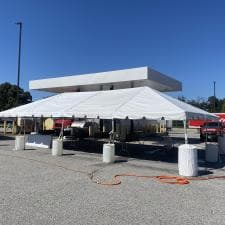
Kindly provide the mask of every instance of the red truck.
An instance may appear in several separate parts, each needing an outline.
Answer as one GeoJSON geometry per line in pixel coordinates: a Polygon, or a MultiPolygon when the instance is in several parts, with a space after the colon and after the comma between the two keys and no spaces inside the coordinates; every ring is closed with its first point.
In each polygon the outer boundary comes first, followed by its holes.
{"type": "MultiPolygon", "coordinates": [[[[189,120],[188,123],[188,127],[191,128],[199,128],[204,125],[205,122],[212,122],[212,120],[206,120],[208,121],[202,120],[189,120]]],[[[219,117],[219,121],[224,124],[225,124],[225,113],[212,113],[212,114],[217,116],[219,117]]]]}
{"type": "Polygon", "coordinates": [[[223,135],[225,131],[225,128],[223,123],[221,122],[206,122],[201,126],[200,131],[200,137],[201,141],[206,141],[210,140],[214,141],[213,140],[217,141],[218,136],[223,135]]]}

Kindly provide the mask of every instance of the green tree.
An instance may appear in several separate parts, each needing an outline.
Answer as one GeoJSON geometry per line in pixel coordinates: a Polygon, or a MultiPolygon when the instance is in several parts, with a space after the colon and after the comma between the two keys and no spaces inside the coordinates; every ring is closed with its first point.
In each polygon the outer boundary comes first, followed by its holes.
{"type": "Polygon", "coordinates": [[[225,99],[222,100],[221,111],[223,113],[225,113],[225,99]]]}
{"type": "Polygon", "coordinates": [[[196,98],[198,99],[187,100],[186,102],[189,104],[204,110],[207,111],[211,110],[210,109],[210,103],[203,98],[199,97],[196,98]]]}
{"type": "Polygon", "coordinates": [[[183,96],[178,96],[178,100],[185,102],[188,100],[183,96]]]}
{"type": "Polygon", "coordinates": [[[220,112],[221,110],[221,103],[219,99],[213,96],[209,96],[211,97],[208,97],[208,101],[210,106],[211,106],[210,112],[220,112]],[[214,101],[215,103],[215,111],[214,108],[214,101]]]}
{"type": "Polygon", "coordinates": [[[194,106],[209,112],[213,112],[217,113],[221,112],[225,112],[225,98],[221,99],[217,98],[213,96],[209,96],[207,99],[207,100],[203,98],[199,97],[195,98],[197,99],[192,99],[190,100],[186,98],[183,96],[179,96],[178,99],[187,103],[194,106]],[[215,102],[215,112],[214,109],[214,100],[215,102]]]}
{"type": "Polygon", "coordinates": [[[30,93],[23,90],[24,89],[19,88],[15,85],[9,84],[11,83],[5,82],[7,83],[0,84],[0,111],[6,110],[10,108],[25,104],[29,103],[32,101],[32,97],[30,93]]]}

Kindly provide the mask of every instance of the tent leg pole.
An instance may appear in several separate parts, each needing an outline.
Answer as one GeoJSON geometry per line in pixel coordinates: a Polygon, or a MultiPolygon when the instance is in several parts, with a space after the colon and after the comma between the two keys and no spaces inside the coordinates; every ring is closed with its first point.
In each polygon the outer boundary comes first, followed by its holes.
{"type": "Polygon", "coordinates": [[[188,144],[188,138],[187,131],[186,120],[183,120],[184,130],[184,134],[185,144],[188,144]]]}
{"type": "Polygon", "coordinates": [[[205,139],[205,145],[208,141],[207,128],[207,119],[205,115],[204,120],[204,124],[206,124],[206,128],[205,139]]]}
{"type": "Polygon", "coordinates": [[[8,121],[4,120],[4,135],[6,135],[6,132],[7,122],[8,121]]]}
{"type": "Polygon", "coordinates": [[[24,135],[25,137],[26,129],[25,131],[26,127],[26,123],[25,125],[26,122],[24,117],[23,121],[24,120],[23,122],[24,126],[24,135]]]}
{"type": "Polygon", "coordinates": [[[63,116],[62,125],[61,123],[61,128],[59,136],[59,139],[63,140],[64,130],[64,118],[63,116]]]}
{"type": "Polygon", "coordinates": [[[112,142],[114,145],[114,119],[112,119],[112,142]]]}
{"type": "Polygon", "coordinates": [[[37,132],[37,120],[38,119],[34,118],[34,132],[37,132]]]}
{"type": "Polygon", "coordinates": [[[15,120],[13,120],[12,125],[12,132],[13,136],[16,132],[15,133],[16,127],[15,123],[16,124],[15,120]]]}
{"type": "Polygon", "coordinates": [[[25,144],[26,140],[26,119],[24,117],[24,149],[25,151],[25,147],[26,143],[25,144]]]}

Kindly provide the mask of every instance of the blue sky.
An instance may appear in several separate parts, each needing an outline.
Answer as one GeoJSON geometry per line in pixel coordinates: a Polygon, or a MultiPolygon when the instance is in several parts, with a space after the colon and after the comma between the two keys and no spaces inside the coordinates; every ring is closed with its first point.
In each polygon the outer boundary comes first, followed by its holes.
{"type": "MultiPolygon", "coordinates": [[[[213,81],[216,80],[216,95],[221,98],[225,97],[224,87],[225,81],[225,1],[209,0],[132,0],[0,0],[0,83],[7,81],[16,84],[17,69],[18,28],[13,22],[20,21],[24,22],[21,67],[21,86],[28,91],[28,80],[67,75],[97,72],[143,66],[148,66],[182,81],[183,85],[183,91],[174,95],[182,95],[188,98],[207,97],[213,94],[213,81]]],[[[36,91],[31,91],[34,99],[44,96],[36,91]]]]}

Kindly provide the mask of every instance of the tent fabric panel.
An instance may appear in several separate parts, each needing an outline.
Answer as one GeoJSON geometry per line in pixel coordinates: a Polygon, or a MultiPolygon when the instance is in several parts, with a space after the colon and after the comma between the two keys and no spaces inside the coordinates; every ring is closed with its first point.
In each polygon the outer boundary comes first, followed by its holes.
{"type": "Polygon", "coordinates": [[[123,119],[127,118],[132,119],[140,119],[145,118],[151,120],[165,119],[166,120],[184,120],[188,118],[216,118],[209,113],[171,97],[148,87],[138,87],[140,88],[119,89],[115,90],[88,92],[71,92],[60,94],[44,99],[8,110],[0,112],[0,117],[46,117],[74,117],[81,118],[85,117],[90,118],[113,119],[111,118],[123,119]]]}

